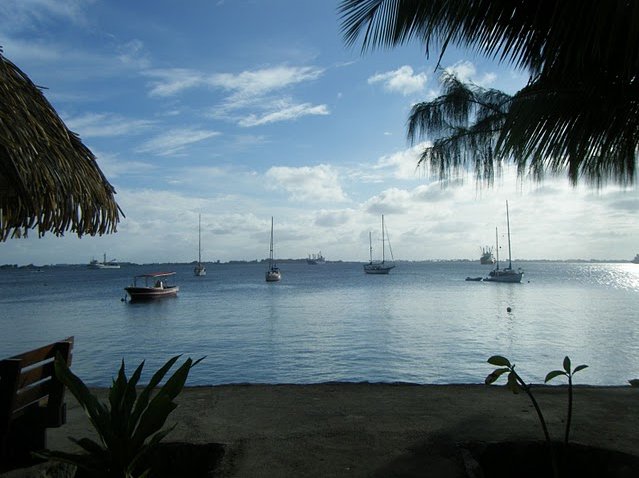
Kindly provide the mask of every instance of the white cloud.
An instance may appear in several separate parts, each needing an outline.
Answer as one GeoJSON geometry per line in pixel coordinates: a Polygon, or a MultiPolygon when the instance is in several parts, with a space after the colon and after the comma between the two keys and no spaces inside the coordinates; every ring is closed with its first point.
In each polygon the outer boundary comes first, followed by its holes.
{"type": "Polygon", "coordinates": [[[420,143],[410,148],[387,155],[381,157],[372,168],[385,176],[392,175],[395,179],[411,180],[418,179],[424,176],[422,168],[418,167],[418,161],[420,156],[424,149],[429,144],[425,143],[420,143]]]}
{"type": "Polygon", "coordinates": [[[242,119],[238,123],[239,125],[245,127],[251,127],[270,123],[297,119],[304,116],[313,115],[328,115],[329,111],[327,105],[312,105],[308,103],[286,106],[279,110],[267,113],[261,116],[259,116],[252,114],[242,119]]]}
{"type": "Polygon", "coordinates": [[[446,72],[454,75],[461,81],[465,83],[471,82],[479,86],[488,87],[496,81],[497,77],[494,73],[485,73],[481,76],[477,77],[477,70],[475,66],[472,62],[465,60],[456,63],[449,67],[445,68],[446,72]]]}
{"type": "Polygon", "coordinates": [[[272,188],[280,188],[285,190],[291,195],[291,199],[295,201],[311,201],[334,202],[341,202],[346,200],[346,196],[339,183],[338,175],[335,169],[328,165],[322,165],[312,167],[300,167],[296,168],[288,167],[273,167],[268,170],[266,174],[267,179],[272,188]]]}
{"type": "Polygon", "coordinates": [[[272,91],[280,90],[289,86],[303,82],[318,79],[322,74],[324,70],[316,67],[298,67],[280,66],[278,67],[268,68],[251,71],[245,71],[236,75],[228,73],[213,75],[210,80],[211,85],[233,91],[235,96],[244,98],[257,95],[263,95],[272,91]]]}
{"type": "Polygon", "coordinates": [[[129,159],[125,161],[121,160],[117,155],[110,154],[97,151],[93,151],[97,159],[97,162],[101,170],[110,182],[114,179],[124,175],[133,175],[143,173],[147,173],[153,170],[154,166],[151,164],[138,161],[133,161],[129,159]]]}
{"type": "Polygon", "coordinates": [[[231,96],[227,99],[226,104],[229,108],[242,107],[256,98],[271,92],[281,90],[296,84],[317,79],[323,73],[322,69],[314,67],[298,67],[280,66],[275,67],[242,72],[238,74],[222,73],[207,75],[195,70],[179,68],[169,69],[156,69],[148,70],[144,74],[152,78],[150,95],[155,96],[173,96],[185,90],[197,87],[217,88],[231,92],[231,96]]]}
{"type": "Polygon", "coordinates": [[[423,91],[427,81],[427,75],[424,73],[415,74],[412,67],[405,65],[396,70],[377,74],[368,79],[368,84],[382,83],[385,90],[395,93],[399,93],[405,96],[423,91]]]}
{"type": "Polygon", "coordinates": [[[85,7],[95,0],[3,0],[0,4],[0,25],[4,31],[20,30],[35,27],[39,24],[50,22],[52,20],[62,19],[77,24],[86,24],[85,7]]]}
{"type": "Polygon", "coordinates": [[[119,46],[117,49],[119,53],[117,56],[122,63],[126,65],[132,65],[138,68],[148,68],[151,62],[148,57],[146,50],[142,41],[136,39],[119,46]]]}
{"type": "Polygon", "coordinates": [[[68,118],[65,122],[70,129],[79,134],[82,138],[97,137],[106,137],[136,135],[146,131],[155,124],[152,120],[134,120],[125,118],[116,114],[104,113],[100,114],[94,113],[90,113],[82,116],[68,118]]]}
{"type": "Polygon", "coordinates": [[[204,76],[195,70],[175,68],[173,69],[158,69],[148,70],[143,73],[143,75],[156,79],[150,83],[151,88],[149,94],[151,96],[157,96],[164,97],[173,96],[185,90],[206,84],[204,76]]]}
{"type": "Polygon", "coordinates": [[[208,75],[189,69],[157,69],[146,71],[145,75],[152,78],[150,96],[170,97],[192,88],[202,88],[221,89],[229,94],[212,110],[212,117],[234,120],[242,127],[251,127],[275,122],[286,121],[309,115],[328,115],[329,111],[327,105],[313,105],[309,103],[295,103],[288,99],[277,98],[277,94],[295,85],[320,78],[324,70],[316,67],[301,67],[280,66],[276,67],[245,71],[237,74],[223,73],[208,75]],[[244,115],[237,115],[244,110],[248,113],[244,115]],[[261,113],[249,111],[259,109],[261,113]]]}
{"type": "Polygon", "coordinates": [[[210,138],[221,134],[216,131],[193,129],[174,129],[163,133],[149,140],[137,149],[136,152],[156,154],[162,156],[172,155],[180,152],[190,145],[210,138]]]}

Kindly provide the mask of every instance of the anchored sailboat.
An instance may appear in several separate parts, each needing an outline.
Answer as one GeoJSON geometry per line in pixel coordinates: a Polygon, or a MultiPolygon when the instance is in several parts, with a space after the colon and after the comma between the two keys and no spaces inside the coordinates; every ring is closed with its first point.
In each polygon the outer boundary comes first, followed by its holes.
{"type": "Polygon", "coordinates": [[[273,248],[274,250],[273,231],[273,216],[271,219],[270,251],[269,258],[269,267],[266,272],[265,279],[268,282],[276,282],[281,280],[281,273],[274,260],[274,255],[273,248]]]}
{"type": "MultiPolygon", "coordinates": [[[[524,273],[519,267],[516,272],[512,267],[511,241],[510,236],[508,201],[506,201],[507,222],[508,238],[509,266],[503,269],[500,269],[499,264],[499,255],[498,236],[496,238],[497,252],[496,268],[490,272],[488,277],[484,278],[484,281],[495,282],[516,283],[520,283],[524,273]]],[[[496,235],[497,236],[497,227],[496,229],[496,235]]]]}
{"type": "Polygon", "coordinates": [[[385,238],[385,234],[384,215],[381,216],[382,238],[382,261],[373,262],[372,234],[369,231],[370,255],[370,262],[363,266],[366,274],[388,274],[396,265],[392,262],[387,263],[385,260],[385,242],[388,241],[392,260],[394,261],[392,254],[392,249],[390,245],[390,240],[385,238]]]}
{"type": "Polygon", "coordinates": [[[206,270],[205,266],[201,263],[201,215],[200,213],[198,224],[198,262],[194,269],[194,276],[206,276],[206,270]]]}

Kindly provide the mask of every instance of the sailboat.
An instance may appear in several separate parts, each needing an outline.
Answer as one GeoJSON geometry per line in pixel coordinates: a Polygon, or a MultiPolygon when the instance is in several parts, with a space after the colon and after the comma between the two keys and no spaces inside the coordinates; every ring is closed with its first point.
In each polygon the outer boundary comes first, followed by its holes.
{"type": "Polygon", "coordinates": [[[510,236],[508,201],[506,201],[507,222],[508,238],[509,266],[503,269],[500,269],[499,264],[499,252],[497,228],[496,229],[497,261],[496,259],[496,268],[490,272],[488,277],[487,277],[482,280],[492,282],[516,283],[520,283],[524,273],[519,267],[516,272],[512,267],[511,241],[510,236]]]}
{"type": "Polygon", "coordinates": [[[205,266],[201,263],[201,215],[200,213],[198,224],[198,262],[194,269],[194,276],[206,276],[206,270],[205,266]]]}
{"type": "Polygon", "coordinates": [[[269,258],[269,267],[266,272],[265,279],[268,282],[276,282],[281,280],[281,273],[279,269],[274,261],[273,244],[274,244],[273,237],[273,216],[271,219],[270,251],[269,258]]]}
{"type": "MultiPolygon", "coordinates": [[[[382,238],[382,261],[373,262],[372,234],[369,231],[370,255],[370,261],[368,264],[364,264],[364,270],[366,274],[388,274],[395,266],[394,262],[387,263],[385,260],[385,243],[386,241],[385,234],[384,215],[381,216],[382,238]]],[[[392,250],[390,244],[390,240],[388,240],[389,244],[389,249],[391,253],[391,258],[394,260],[392,256],[392,250]]]]}

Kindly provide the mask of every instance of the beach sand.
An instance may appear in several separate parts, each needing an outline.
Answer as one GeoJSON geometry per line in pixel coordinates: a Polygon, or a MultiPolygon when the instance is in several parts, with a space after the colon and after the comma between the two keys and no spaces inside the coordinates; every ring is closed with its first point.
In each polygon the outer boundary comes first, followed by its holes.
{"type": "MultiPolygon", "coordinates": [[[[542,440],[543,436],[536,413],[525,394],[514,395],[503,386],[342,383],[326,383],[313,385],[230,385],[186,388],[178,398],[178,408],[169,416],[168,424],[176,423],[176,427],[165,440],[198,443],[217,442],[227,447],[219,469],[219,477],[324,477],[407,476],[466,477],[456,444],[471,441],[497,441],[519,439],[542,440]]],[[[578,386],[575,390],[571,441],[639,454],[639,388],[578,386]]],[[[547,387],[541,386],[534,389],[553,438],[562,440],[567,401],[567,388],[563,386],[547,387]]],[[[72,397],[68,396],[68,423],[62,427],[48,431],[49,449],[70,451],[76,449],[67,437],[94,436],[87,419],[72,397]]],[[[28,476],[25,470],[8,474],[11,478],[28,476]]],[[[98,393],[106,402],[106,391],[99,388],[98,393]]]]}

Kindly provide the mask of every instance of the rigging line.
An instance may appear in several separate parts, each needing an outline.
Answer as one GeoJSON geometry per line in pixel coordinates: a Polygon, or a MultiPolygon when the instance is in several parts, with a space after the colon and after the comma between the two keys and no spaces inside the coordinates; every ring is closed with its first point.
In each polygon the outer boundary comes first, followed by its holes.
{"type": "MultiPolygon", "coordinates": [[[[385,227],[386,237],[389,244],[389,250],[391,254],[391,258],[394,263],[394,258],[390,241],[390,237],[386,225],[385,227]]],[[[383,243],[382,246],[383,247],[384,247],[383,243]]]]}

